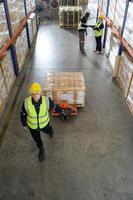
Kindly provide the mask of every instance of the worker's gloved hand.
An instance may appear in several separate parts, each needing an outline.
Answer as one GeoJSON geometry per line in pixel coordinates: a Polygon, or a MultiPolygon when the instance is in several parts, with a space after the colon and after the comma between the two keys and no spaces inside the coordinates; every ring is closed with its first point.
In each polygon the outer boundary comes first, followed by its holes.
{"type": "Polygon", "coordinates": [[[63,119],[67,120],[68,118],[68,111],[66,110],[62,110],[62,119],[63,119]]]}
{"type": "Polygon", "coordinates": [[[66,110],[62,109],[62,115],[64,116],[68,115],[67,114],[66,110]]]}
{"type": "Polygon", "coordinates": [[[26,130],[28,128],[25,126],[22,127],[26,130]]]}

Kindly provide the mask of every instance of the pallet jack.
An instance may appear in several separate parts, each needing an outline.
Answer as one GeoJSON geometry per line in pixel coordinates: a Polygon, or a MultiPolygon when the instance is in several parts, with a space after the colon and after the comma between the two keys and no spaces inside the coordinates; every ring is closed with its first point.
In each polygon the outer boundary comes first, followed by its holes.
{"type": "Polygon", "coordinates": [[[62,108],[63,112],[61,113],[56,112],[53,108],[52,112],[52,116],[61,116],[61,119],[64,120],[68,120],[69,115],[76,116],[77,114],[77,109],[76,105],[71,105],[69,104],[65,101],[61,101],[58,105],[62,108]]]}

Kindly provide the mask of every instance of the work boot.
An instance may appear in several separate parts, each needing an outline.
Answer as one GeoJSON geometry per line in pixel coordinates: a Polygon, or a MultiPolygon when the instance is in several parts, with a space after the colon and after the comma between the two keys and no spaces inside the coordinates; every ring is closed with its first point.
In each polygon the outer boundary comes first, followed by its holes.
{"type": "Polygon", "coordinates": [[[42,147],[39,151],[38,158],[40,162],[43,162],[45,157],[44,153],[44,149],[42,147]]]}

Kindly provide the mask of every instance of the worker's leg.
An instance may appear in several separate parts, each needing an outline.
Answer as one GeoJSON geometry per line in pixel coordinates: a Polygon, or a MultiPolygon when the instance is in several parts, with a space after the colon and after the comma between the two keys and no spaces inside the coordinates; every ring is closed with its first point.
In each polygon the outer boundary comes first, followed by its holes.
{"type": "Polygon", "coordinates": [[[101,41],[102,37],[100,36],[101,37],[97,37],[97,48],[99,53],[100,53],[102,49],[102,45],[101,41]]]}
{"type": "Polygon", "coordinates": [[[38,155],[39,161],[43,161],[44,159],[44,150],[42,140],[40,135],[40,131],[39,130],[29,129],[32,137],[36,143],[36,144],[39,149],[39,154],[38,155]]]}
{"type": "Polygon", "coordinates": [[[85,52],[84,48],[85,40],[85,33],[83,31],[79,31],[79,44],[80,50],[81,52],[85,52]]]}
{"type": "Polygon", "coordinates": [[[54,132],[52,126],[49,124],[44,128],[40,130],[42,131],[49,135],[50,138],[52,138],[54,134],[54,132]]]}
{"type": "Polygon", "coordinates": [[[95,37],[96,43],[96,50],[94,51],[98,51],[98,37],[95,37]]]}

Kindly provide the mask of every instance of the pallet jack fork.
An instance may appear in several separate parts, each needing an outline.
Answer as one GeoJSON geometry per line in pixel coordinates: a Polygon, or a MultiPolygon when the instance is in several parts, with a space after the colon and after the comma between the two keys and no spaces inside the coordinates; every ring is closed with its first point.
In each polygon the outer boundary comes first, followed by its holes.
{"type": "Polygon", "coordinates": [[[63,112],[61,113],[56,112],[53,108],[52,113],[52,115],[55,116],[61,116],[61,119],[67,120],[69,116],[69,115],[76,116],[77,114],[77,109],[76,105],[71,105],[66,102],[67,101],[63,101],[59,103],[59,106],[62,108],[63,112]]]}

